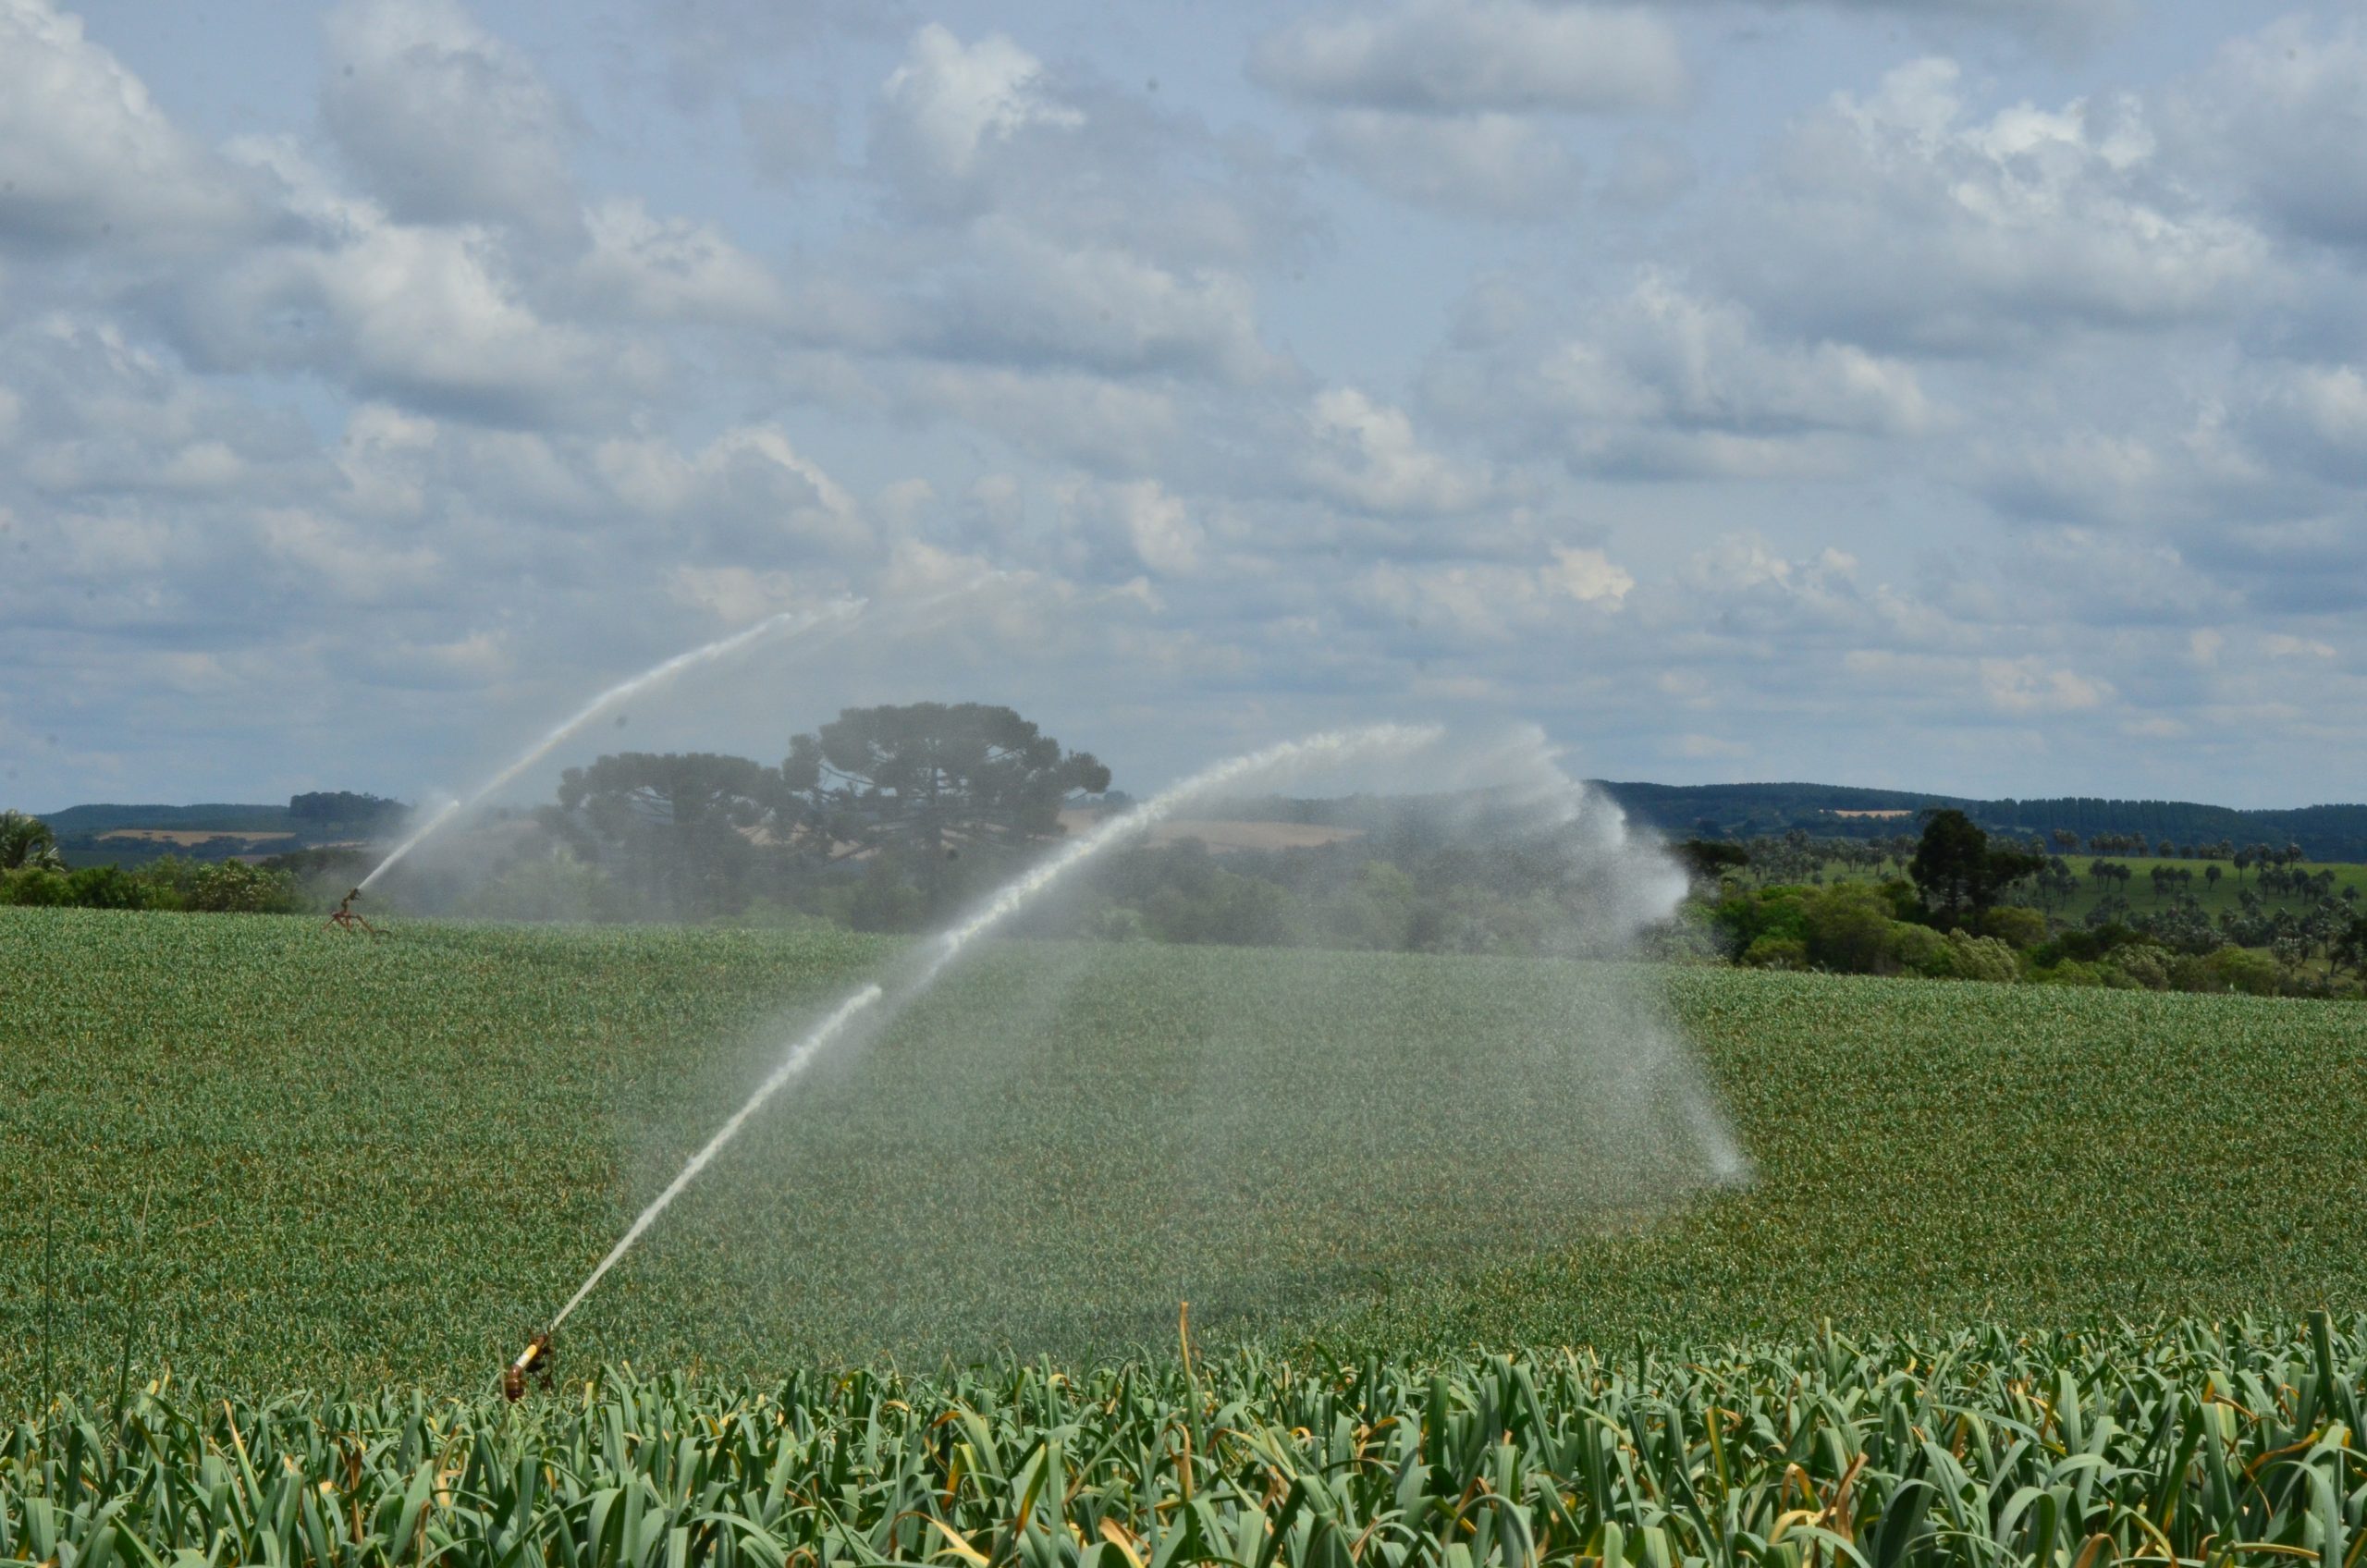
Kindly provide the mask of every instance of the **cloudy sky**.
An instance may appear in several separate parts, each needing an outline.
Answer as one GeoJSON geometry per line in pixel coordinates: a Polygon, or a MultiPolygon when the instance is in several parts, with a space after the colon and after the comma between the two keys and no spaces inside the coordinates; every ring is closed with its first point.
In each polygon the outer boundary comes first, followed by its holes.
{"type": "Polygon", "coordinates": [[[1993,794],[2100,793],[2286,805],[2367,796],[2367,5],[2294,9],[2131,0],[1674,0],[1649,7],[1498,0],[1313,4],[656,0],[574,5],[0,0],[0,804],[275,798],[314,787],[420,795],[469,785],[593,690],[776,611],[859,593],[879,610],[828,646],[777,646],[632,716],[631,743],[767,755],[844,703],[930,697],[1008,700],[1145,789],[1215,754],[1337,722],[1386,717],[1537,722],[1590,775],[1676,781],[1803,778],[1993,794]]]}

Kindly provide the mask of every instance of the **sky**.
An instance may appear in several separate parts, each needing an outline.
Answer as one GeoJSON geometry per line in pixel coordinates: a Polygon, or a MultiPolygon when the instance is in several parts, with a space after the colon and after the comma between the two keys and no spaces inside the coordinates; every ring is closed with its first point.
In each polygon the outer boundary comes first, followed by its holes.
{"type": "Polygon", "coordinates": [[[1243,748],[1349,722],[1533,723],[1587,776],[1674,782],[1807,779],[1989,796],[2114,795],[2281,806],[2367,797],[2367,10],[2120,0],[1522,0],[1013,5],[947,0],[612,0],[551,5],[0,0],[0,805],[276,799],[318,788],[423,798],[476,783],[596,690],[775,613],[862,595],[867,619],[837,639],[780,642],[677,684],[582,747],[785,753],[789,736],[860,702],[1008,702],[1143,791],[1243,748]]]}

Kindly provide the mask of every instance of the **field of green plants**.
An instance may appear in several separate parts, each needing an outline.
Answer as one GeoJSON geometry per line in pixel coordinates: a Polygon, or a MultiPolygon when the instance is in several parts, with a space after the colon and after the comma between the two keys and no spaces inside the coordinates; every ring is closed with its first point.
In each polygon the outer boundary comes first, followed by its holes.
{"type": "MultiPolygon", "coordinates": [[[[1009,944],[993,949],[867,1053],[775,1102],[567,1326],[564,1361],[769,1375],[791,1364],[993,1350],[1084,1352],[1171,1344],[1175,1301],[1188,1297],[1207,1340],[1393,1355],[1485,1344],[1700,1341],[1841,1330],[2366,1308],[2367,1013],[2324,1003],[1518,961],[1121,945],[1009,944]],[[1748,1187],[1710,1188],[1659,1099],[1606,1084],[1601,1063],[1645,1050],[1660,986],[1757,1166],[1748,1187]]],[[[9,1404],[136,1389],[166,1368],[250,1391],[417,1382],[441,1391],[480,1390],[779,1052],[781,1019],[811,1018],[893,950],[841,933],[406,926],[376,944],[292,919],[6,910],[0,931],[0,1393],[9,1404]]]]}
{"type": "Polygon", "coordinates": [[[875,1371],[735,1385],[613,1375],[515,1407],[397,1393],[242,1403],[166,1386],[92,1408],[61,1405],[0,1433],[0,1557],[60,1564],[218,1563],[967,1564],[975,1568],[1293,1568],[1731,1564],[2042,1565],[2357,1563],[2367,1548],[2367,1464],[2354,1438],[2367,1415],[2367,1320],[2310,1321],[2018,1337],[1993,1328],[1858,1343],[1827,1333],[1781,1345],[1454,1357],[1442,1362],[1231,1356],[1062,1374],[1018,1365],[913,1378],[875,1371]]]}

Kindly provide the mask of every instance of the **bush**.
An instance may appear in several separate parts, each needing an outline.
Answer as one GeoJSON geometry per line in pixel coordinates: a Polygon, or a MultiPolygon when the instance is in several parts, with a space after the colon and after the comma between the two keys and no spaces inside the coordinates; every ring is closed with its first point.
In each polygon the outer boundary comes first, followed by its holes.
{"type": "Polygon", "coordinates": [[[2114,984],[2116,975],[2128,987],[2161,990],[2170,987],[2174,958],[2166,949],[2152,944],[2139,943],[2118,949],[2098,967],[2103,971],[2107,984],[2114,984]]]}
{"type": "Polygon", "coordinates": [[[1810,967],[1806,941],[1794,937],[1768,936],[1758,938],[1740,956],[1738,962],[1745,966],[1785,970],[1805,970],[1810,967]]]}
{"type": "Polygon", "coordinates": [[[89,866],[74,871],[67,878],[71,902],[80,907],[97,909],[135,910],[148,907],[147,889],[139,880],[115,864],[89,866]]]}
{"type": "Polygon", "coordinates": [[[70,884],[67,876],[52,870],[36,866],[0,874],[0,903],[31,907],[63,907],[73,903],[70,884]]]}
{"type": "Polygon", "coordinates": [[[1841,882],[1810,895],[1803,903],[1807,955],[1819,967],[1840,973],[1882,974],[1894,970],[1891,907],[1880,891],[1864,882],[1841,882]]]}
{"type": "Polygon", "coordinates": [[[1896,923],[1891,932],[1893,961],[1904,973],[1932,978],[1955,978],[1954,956],[1944,935],[1927,925],[1896,923]]]}
{"type": "Polygon", "coordinates": [[[1986,911],[1980,921],[1980,934],[1996,938],[2017,950],[2027,950],[2037,947],[2048,938],[2048,920],[2041,911],[2022,906],[2001,906],[1986,911]]]}
{"type": "Polygon", "coordinates": [[[2041,984],[2081,987],[2103,987],[2106,983],[2100,967],[2096,964],[2075,959],[2067,959],[2047,969],[2038,972],[2034,976],[2041,984]]]}
{"type": "Polygon", "coordinates": [[[202,866],[190,879],[184,898],[187,910],[212,913],[292,913],[300,907],[291,878],[285,874],[267,871],[241,861],[230,860],[202,866]]]}
{"type": "Polygon", "coordinates": [[[2021,978],[2020,966],[2013,949],[1998,937],[1971,935],[1959,929],[1947,934],[1945,939],[1949,947],[1956,978],[1994,982],[2013,982],[2021,978]]]}
{"type": "Polygon", "coordinates": [[[2172,980],[2181,989],[2199,991],[2233,991],[2254,996],[2274,996],[2280,990],[2281,973],[2276,963],[2265,954],[2230,945],[2201,957],[2184,959],[2173,968],[2172,980]]]}

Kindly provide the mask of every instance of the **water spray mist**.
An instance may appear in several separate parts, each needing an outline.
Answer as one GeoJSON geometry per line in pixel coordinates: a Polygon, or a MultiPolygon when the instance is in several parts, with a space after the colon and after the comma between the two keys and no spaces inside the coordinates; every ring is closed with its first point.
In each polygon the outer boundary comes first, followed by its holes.
{"type": "Polygon", "coordinates": [[[788,611],[767,618],[738,632],[672,657],[631,679],[606,690],[468,796],[449,800],[399,843],[362,880],[348,900],[368,890],[379,878],[455,817],[493,795],[616,704],[644,692],[693,668],[721,659],[773,636],[801,634],[827,628],[842,628],[862,613],[866,601],[853,598],[838,601],[817,611],[788,611]]]}
{"type": "MultiPolygon", "coordinates": [[[[858,1020],[874,1034],[933,985],[970,946],[1035,901],[1046,889],[1113,845],[1148,830],[1193,800],[1249,778],[1302,771],[1380,755],[1404,753],[1435,742],[1442,732],[1434,727],[1384,725],[1320,735],[1249,753],[1206,769],[1076,839],[995,894],[936,941],[917,969],[889,990],[877,984],[866,984],[798,1040],[750,1097],[642,1212],[552,1321],[555,1331],[766,1101],[823,1055],[850,1037],[858,1020]]],[[[510,1371],[520,1377],[537,1353],[532,1344],[510,1371]]]]}

